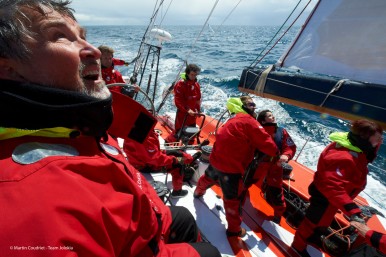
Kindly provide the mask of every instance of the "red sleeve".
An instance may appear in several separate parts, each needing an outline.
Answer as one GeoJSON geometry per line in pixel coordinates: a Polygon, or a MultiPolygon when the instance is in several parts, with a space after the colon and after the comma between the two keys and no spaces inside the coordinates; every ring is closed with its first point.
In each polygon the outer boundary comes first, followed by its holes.
{"type": "Polygon", "coordinates": [[[384,254],[386,254],[386,235],[372,230],[370,230],[366,233],[365,238],[367,243],[380,251],[384,254]]]}
{"type": "Polygon", "coordinates": [[[176,107],[181,110],[187,112],[188,110],[186,109],[187,103],[185,94],[186,95],[183,85],[184,87],[184,82],[185,81],[181,80],[177,82],[174,88],[174,99],[176,107]]]}
{"type": "Polygon", "coordinates": [[[250,133],[249,134],[253,143],[254,146],[260,151],[270,156],[277,156],[279,152],[278,148],[277,148],[276,144],[272,138],[265,130],[261,125],[261,124],[254,119],[252,119],[249,123],[252,128],[250,133]]]}
{"type": "Polygon", "coordinates": [[[182,152],[183,156],[185,160],[184,159],[184,164],[190,164],[193,160],[193,159],[192,155],[188,154],[189,153],[182,152]]]}
{"type": "Polygon", "coordinates": [[[290,158],[288,159],[291,160],[294,156],[296,152],[296,146],[294,142],[288,133],[284,128],[283,131],[283,136],[281,154],[286,155],[290,158]]]}
{"type": "Polygon", "coordinates": [[[148,153],[144,144],[141,144],[131,139],[126,139],[124,142],[123,146],[123,150],[126,154],[129,163],[138,169],[142,169],[148,162],[151,158],[151,157],[148,153]]]}
{"type": "Polygon", "coordinates": [[[167,154],[162,151],[159,151],[153,155],[149,163],[148,164],[155,170],[159,170],[163,168],[164,166],[167,170],[168,169],[172,168],[172,166],[176,161],[174,156],[170,156],[166,155],[167,154]]]}
{"type": "Polygon", "coordinates": [[[138,167],[142,167],[149,166],[153,170],[160,170],[165,166],[168,170],[173,165],[175,157],[166,155],[166,153],[160,149],[158,134],[154,132],[155,133],[150,133],[148,138],[142,144],[130,139],[125,140],[124,144],[123,149],[126,154],[129,161],[133,166],[138,167]]]}
{"type": "Polygon", "coordinates": [[[196,90],[197,92],[196,93],[198,97],[199,100],[196,102],[196,106],[195,107],[197,111],[201,112],[201,91],[200,86],[198,82],[196,82],[196,86],[197,90],[196,90]]]}
{"type": "Polygon", "coordinates": [[[119,65],[117,66],[121,65],[124,65],[125,63],[125,61],[120,59],[112,58],[112,61],[114,65],[119,65]]]}
{"type": "Polygon", "coordinates": [[[159,135],[155,132],[149,134],[149,136],[147,140],[147,145],[149,152],[146,154],[150,155],[150,158],[148,158],[147,163],[152,169],[156,170],[160,170],[164,167],[167,169],[171,168],[171,167],[175,161],[175,157],[166,155],[166,153],[160,149],[160,145],[158,136],[159,135]]]}

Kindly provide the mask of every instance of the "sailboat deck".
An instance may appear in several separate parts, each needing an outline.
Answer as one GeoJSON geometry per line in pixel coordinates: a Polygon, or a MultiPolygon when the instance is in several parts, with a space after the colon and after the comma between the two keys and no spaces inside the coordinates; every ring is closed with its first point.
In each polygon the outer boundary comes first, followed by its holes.
{"type": "MultiPolygon", "coordinates": [[[[263,207],[267,211],[263,212],[258,210],[253,206],[257,202],[247,200],[243,209],[243,220],[242,227],[247,230],[247,234],[244,238],[234,237],[227,238],[225,232],[227,225],[221,192],[221,189],[216,185],[209,189],[203,197],[197,199],[192,196],[196,186],[195,181],[190,184],[192,185],[184,184],[183,189],[189,190],[186,197],[174,199],[169,197],[171,204],[178,206],[184,206],[192,213],[203,235],[203,237],[217,247],[223,256],[294,256],[292,251],[289,247],[293,239],[293,232],[284,226],[280,226],[269,220],[269,216],[272,209],[263,199],[259,200],[261,204],[260,208],[263,207]],[[283,250],[289,253],[283,255],[283,250]],[[281,246],[277,246],[278,242],[281,246]]],[[[165,183],[166,173],[153,173],[151,174],[144,174],[149,181],[153,180],[165,183]]],[[[310,246],[308,251],[315,256],[324,256],[321,252],[310,246]]],[[[171,191],[171,176],[169,175],[166,180],[166,185],[171,191]]],[[[256,186],[250,193],[252,194],[259,193],[256,186]]]]}

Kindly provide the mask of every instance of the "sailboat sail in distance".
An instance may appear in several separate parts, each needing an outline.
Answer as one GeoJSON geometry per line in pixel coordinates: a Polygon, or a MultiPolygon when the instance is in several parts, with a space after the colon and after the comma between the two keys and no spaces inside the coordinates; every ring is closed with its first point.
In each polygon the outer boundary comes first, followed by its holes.
{"type": "Polygon", "coordinates": [[[384,129],[386,128],[386,61],[386,33],[382,33],[386,27],[386,1],[380,0],[363,1],[359,0],[320,0],[317,4],[303,27],[290,47],[275,64],[269,67],[249,67],[243,70],[239,86],[239,91],[251,93],[322,113],[327,113],[344,119],[353,120],[360,118],[365,118],[373,120],[381,124],[384,129]]]}

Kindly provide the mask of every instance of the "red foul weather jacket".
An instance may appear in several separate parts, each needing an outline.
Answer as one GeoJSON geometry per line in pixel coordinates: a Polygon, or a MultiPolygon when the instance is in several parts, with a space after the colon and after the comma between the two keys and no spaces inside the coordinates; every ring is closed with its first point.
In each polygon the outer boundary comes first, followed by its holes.
{"type": "MultiPolygon", "coordinates": [[[[122,77],[121,73],[119,71],[115,70],[113,66],[112,66],[108,68],[103,68],[101,69],[102,75],[103,80],[105,81],[106,85],[116,83],[126,83],[122,77]]],[[[109,87],[109,90],[120,92],[121,88],[120,86],[111,86],[113,87],[109,87]]]]}
{"type": "MultiPolygon", "coordinates": [[[[189,109],[199,113],[201,109],[200,110],[201,100],[201,94],[200,87],[199,83],[195,80],[196,81],[182,79],[175,84],[174,89],[174,98],[177,109],[176,119],[175,124],[175,131],[177,131],[182,127],[185,116],[189,109]]],[[[188,115],[185,124],[187,126],[196,125],[196,117],[188,115]]]]}
{"type": "MultiPolygon", "coordinates": [[[[282,185],[282,174],[281,167],[277,166],[277,164],[272,162],[266,158],[259,164],[254,177],[255,180],[259,180],[261,184],[261,179],[265,177],[269,169],[273,172],[267,177],[267,181],[268,185],[275,186],[280,188],[282,185]]],[[[290,161],[293,158],[296,152],[296,146],[292,139],[286,130],[282,127],[282,135],[280,143],[280,155],[287,155],[290,161]]],[[[263,126],[266,132],[275,140],[275,133],[278,127],[274,126],[263,126]]]]}
{"type": "Polygon", "coordinates": [[[141,174],[130,165],[120,151],[116,141],[109,137],[108,142],[97,141],[94,137],[80,136],[76,138],[25,136],[0,141],[0,195],[1,215],[0,251],[2,256],[94,256],[103,257],[154,256],[154,252],[159,249],[158,256],[200,256],[189,244],[165,244],[162,238],[166,238],[171,222],[171,213],[141,174]],[[35,151],[38,147],[50,151],[35,151]]]}
{"type": "MultiPolygon", "coordinates": [[[[296,146],[292,139],[286,130],[286,129],[283,128],[282,130],[281,149],[279,149],[280,153],[280,155],[284,155],[288,156],[289,160],[291,160],[293,158],[296,151],[296,146]]],[[[264,127],[268,134],[270,134],[273,139],[274,139],[276,128],[275,126],[266,126],[264,127]]]]}
{"type": "Polygon", "coordinates": [[[252,160],[256,149],[270,156],[276,156],[278,153],[278,148],[270,135],[265,130],[255,118],[248,114],[242,113],[238,113],[227,121],[218,131],[216,137],[216,141],[213,147],[210,157],[210,164],[222,172],[229,173],[243,174],[248,165],[252,160]]]}
{"type": "Polygon", "coordinates": [[[127,63],[123,60],[115,58],[112,58],[113,65],[121,66],[126,64],[127,63]]]}
{"type": "Polygon", "coordinates": [[[325,148],[325,149],[321,154],[318,163],[313,182],[316,187],[329,201],[333,205],[343,211],[346,215],[350,216],[362,212],[359,208],[352,200],[365,188],[367,181],[368,167],[367,169],[368,162],[364,153],[352,151],[334,142],[325,148]]]}
{"type": "MultiPolygon", "coordinates": [[[[150,132],[148,137],[142,144],[136,141],[129,139],[125,140],[123,148],[127,156],[130,163],[136,168],[141,169],[146,166],[154,170],[160,170],[164,167],[168,170],[173,168],[173,164],[176,164],[176,157],[167,155],[165,151],[160,149],[160,145],[157,132],[152,131],[154,132],[150,132]]],[[[192,157],[188,154],[182,153],[186,159],[189,164],[192,160],[192,157]]]]}

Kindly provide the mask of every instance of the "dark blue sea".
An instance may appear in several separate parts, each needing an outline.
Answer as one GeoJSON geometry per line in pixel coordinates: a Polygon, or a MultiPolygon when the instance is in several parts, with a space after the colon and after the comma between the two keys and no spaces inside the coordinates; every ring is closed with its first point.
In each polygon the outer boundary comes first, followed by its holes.
{"type": "MultiPolygon", "coordinates": [[[[155,105],[159,105],[163,91],[177,78],[180,70],[184,69],[184,61],[198,64],[202,69],[199,79],[202,88],[204,112],[216,118],[219,112],[225,110],[225,102],[228,97],[241,95],[237,88],[243,67],[249,66],[260,56],[264,55],[281,34],[273,39],[279,28],[272,26],[215,26],[211,27],[191,26],[164,26],[162,27],[172,35],[172,41],[162,43],[159,66],[157,99],[155,105]]],[[[272,110],[280,125],[288,130],[298,147],[298,153],[305,146],[297,160],[315,170],[320,153],[329,142],[328,136],[331,132],[348,130],[349,121],[347,121],[271,100],[256,97],[255,101],[259,110],[268,109],[272,110]]],[[[135,58],[147,26],[86,26],[88,41],[97,46],[102,45],[108,45],[115,49],[115,57],[129,61],[135,58]]],[[[386,214],[386,143],[384,143],[375,162],[369,166],[370,174],[367,187],[362,195],[370,201],[373,206],[380,209],[386,214]]],[[[288,34],[281,38],[273,49],[258,65],[274,64],[288,47],[298,32],[299,27],[290,29],[288,34]]],[[[161,108],[160,113],[174,112],[173,98],[169,97],[168,102],[161,108]]],[[[133,65],[116,67],[123,75],[131,76],[133,71],[133,65]]],[[[148,41],[148,43],[158,45],[157,41],[148,41]]],[[[148,63],[153,59],[150,55],[148,63]]]]}

